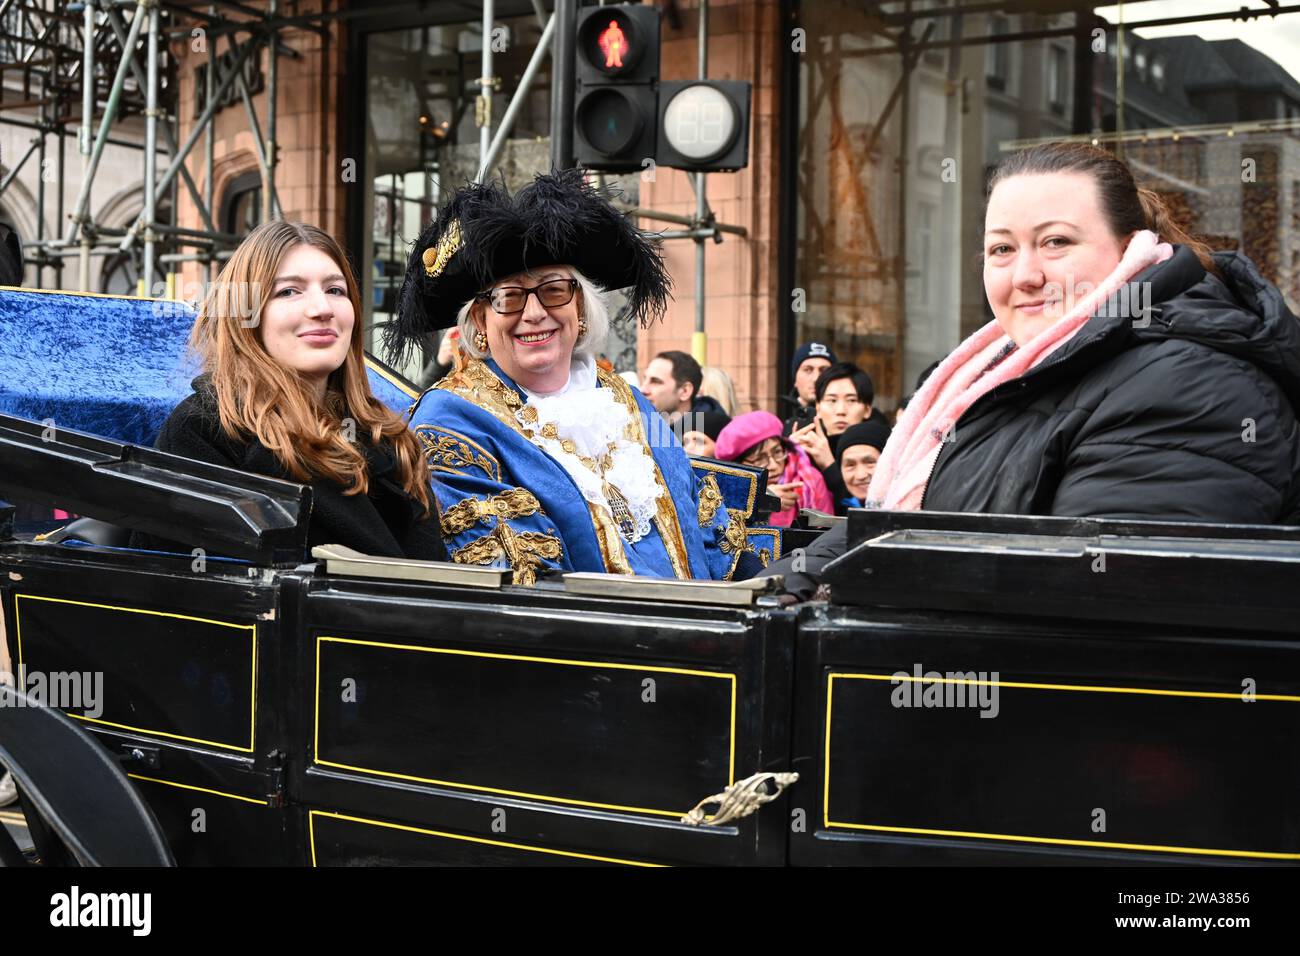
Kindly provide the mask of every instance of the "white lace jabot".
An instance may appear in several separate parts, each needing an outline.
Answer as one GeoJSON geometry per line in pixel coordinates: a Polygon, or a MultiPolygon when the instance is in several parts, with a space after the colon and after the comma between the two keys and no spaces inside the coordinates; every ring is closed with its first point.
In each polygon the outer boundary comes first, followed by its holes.
{"type": "Polygon", "coordinates": [[[628,439],[629,410],[617,400],[612,389],[599,387],[594,359],[589,356],[573,360],[567,384],[557,392],[547,394],[528,392],[525,407],[534,410],[537,419],[522,410],[516,414],[522,427],[533,434],[530,440],[557,461],[574,480],[586,500],[606,510],[617,527],[618,522],[604,491],[605,482],[617,490],[626,501],[636,527],[626,539],[634,543],[649,534],[661,489],[655,477],[655,462],[642,442],[628,439]]]}

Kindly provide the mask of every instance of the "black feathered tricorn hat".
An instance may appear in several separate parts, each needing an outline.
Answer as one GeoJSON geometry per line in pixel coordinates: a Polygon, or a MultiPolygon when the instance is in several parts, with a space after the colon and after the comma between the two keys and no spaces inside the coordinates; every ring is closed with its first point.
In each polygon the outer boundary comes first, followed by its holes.
{"type": "Polygon", "coordinates": [[[567,169],[539,175],[512,197],[501,184],[471,184],[456,191],[420,236],[410,256],[399,297],[397,317],[385,328],[385,345],[392,354],[403,354],[422,334],[453,325],[461,305],[502,277],[550,264],[569,264],[607,290],[630,288],[630,311],[643,326],[664,314],[671,284],[660,257],[657,241],[646,235],[611,204],[608,193],[588,183],[581,169],[567,169]]]}

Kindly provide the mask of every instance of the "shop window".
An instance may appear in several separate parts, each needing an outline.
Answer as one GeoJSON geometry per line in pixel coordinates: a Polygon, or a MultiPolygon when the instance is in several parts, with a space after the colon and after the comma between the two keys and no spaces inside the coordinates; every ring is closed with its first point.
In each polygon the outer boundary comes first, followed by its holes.
{"type": "MultiPolygon", "coordinates": [[[[1187,229],[1212,241],[1214,248],[1242,248],[1294,306],[1300,297],[1300,175],[1296,174],[1294,130],[1242,128],[1253,117],[1300,118],[1300,86],[1286,78],[1289,65],[1300,61],[1297,42],[1229,20],[1179,23],[1124,34],[1121,54],[1114,9],[1060,15],[1054,23],[1014,15],[968,16],[950,34],[970,44],[955,58],[953,87],[936,82],[932,69],[908,70],[889,27],[871,16],[869,7],[800,0],[800,23],[810,34],[832,38],[825,55],[797,57],[797,109],[789,129],[791,213],[782,236],[790,264],[786,296],[798,292],[782,340],[792,345],[814,339],[832,344],[837,354],[871,368],[882,407],[911,390],[917,374],[990,319],[978,255],[984,208],[984,172],[1020,146],[1115,130],[1117,113],[1123,112],[1123,153],[1144,186],[1163,195],[1187,229]],[[1243,189],[1239,164],[1246,156],[1256,160],[1255,181],[1243,189]],[[1105,30],[1105,52],[1091,49],[1096,26],[1105,30]],[[1211,90],[1204,81],[1211,65],[1218,85],[1211,90]],[[1128,75],[1117,76],[1120,56],[1128,75]]],[[[1284,14],[1280,26],[1294,29],[1300,15],[1284,14]]],[[[912,22],[914,37],[925,23],[912,22]]]]}
{"type": "Polygon", "coordinates": [[[1069,84],[1069,52],[1063,47],[1054,45],[1049,48],[1047,67],[1048,106],[1057,115],[1064,115],[1066,107],[1069,84]]]}
{"type": "MultiPolygon", "coordinates": [[[[481,18],[452,19],[470,14],[469,6],[434,3],[432,16],[452,20],[399,29],[377,28],[353,37],[358,43],[355,59],[364,66],[364,140],[362,144],[365,191],[357,202],[359,234],[356,238],[364,316],[372,348],[378,348],[381,328],[393,318],[410,248],[449,189],[476,176],[480,158],[475,110],[483,41],[481,18]]],[[[505,176],[511,189],[518,189],[536,173],[550,168],[550,62],[547,58],[519,108],[505,146],[490,173],[505,176]]],[[[542,29],[531,9],[524,15],[498,16],[493,37],[493,73],[502,81],[493,94],[493,129],[495,133],[539,41],[542,29]]],[[[421,385],[428,384],[437,338],[430,339],[426,352],[402,370],[421,385]]]]}
{"type": "Polygon", "coordinates": [[[1010,44],[997,39],[1010,31],[1006,17],[994,16],[990,19],[990,33],[992,40],[986,48],[986,79],[990,88],[1001,91],[1006,90],[1009,82],[1010,66],[1010,44]]]}

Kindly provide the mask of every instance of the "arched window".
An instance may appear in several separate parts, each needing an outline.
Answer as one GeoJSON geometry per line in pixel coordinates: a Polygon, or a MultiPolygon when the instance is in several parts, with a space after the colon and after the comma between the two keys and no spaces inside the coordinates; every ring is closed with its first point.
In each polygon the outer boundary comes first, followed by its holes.
{"type": "Polygon", "coordinates": [[[104,293],[135,296],[139,294],[138,280],[140,276],[140,269],[132,253],[124,252],[106,258],[102,268],[100,283],[100,291],[104,293]]]}
{"type": "Polygon", "coordinates": [[[226,186],[220,208],[219,225],[222,231],[241,237],[246,235],[262,222],[262,178],[260,172],[252,171],[237,176],[226,186]]]}

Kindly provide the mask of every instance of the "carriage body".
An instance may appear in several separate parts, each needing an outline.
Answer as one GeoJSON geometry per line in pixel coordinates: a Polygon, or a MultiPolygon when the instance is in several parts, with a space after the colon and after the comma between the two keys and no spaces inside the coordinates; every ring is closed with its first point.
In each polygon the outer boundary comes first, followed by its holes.
{"type": "Polygon", "coordinates": [[[311,491],[292,484],[178,459],[127,441],[44,425],[35,403],[16,415],[0,415],[0,497],[36,501],[196,546],[189,554],[149,552],[71,538],[36,540],[0,505],[0,596],[6,645],[18,675],[90,674],[103,681],[96,700],[61,708],[122,764],[182,865],[482,865],[1293,864],[1300,860],[1300,592],[1300,529],[997,516],[854,512],[849,552],[827,570],[832,599],[788,609],[760,588],[571,575],[516,588],[490,569],[324,555],[302,561],[311,491]],[[752,815],[717,825],[681,821],[697,803],[758,772],[794,772],[800,779],[752,815]]]}

